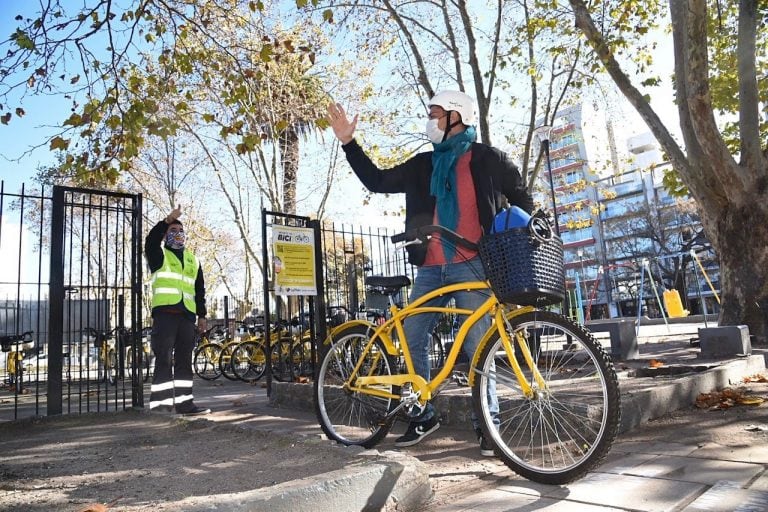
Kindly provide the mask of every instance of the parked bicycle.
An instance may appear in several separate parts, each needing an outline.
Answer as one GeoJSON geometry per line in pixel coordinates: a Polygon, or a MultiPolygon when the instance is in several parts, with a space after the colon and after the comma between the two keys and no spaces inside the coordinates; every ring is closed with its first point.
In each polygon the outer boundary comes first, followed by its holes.
{"type": "MultiPolygon", "coordinates": [[[[608,452],[617,434],[620,416],[618,381],[611,361],[588,331],[561,315],[531,306],[517,306],[490,281],[473,281],[441,287],[402,308],[391,306],[391,316],[381,326],[362,320],[347,321],[327,338],[314,390],[316,415],[323,430],[330,438],[346,445],[374,446],[384,438],[399,415],[419,410],[447,384],[470,328],[486,314],[494,320],[471,358],[468,381],[472,388],[472,405],[479,419],[483,435],[494,447],[494,452],[508,467],[528,479],[547,484],[562,484],[579,478],[598,465],[608,452]],[[407,317],[429,311],[466,316],[442,368],[428,381],[416,374],[407,341],[404,337],[403,322],[407,317]],[[427,306],[430,301],[443,295],[466,290],[485,292],[487,299],[478,310],[427,306]],[[499,412],[492,410],[491,392],[498,398],[499,412]],[[405,362],[404,372],[397,362],[401,351],[405,362]],[[394,343],[395,332],[402,342],[399,347],[394,343]]],[[[469,241],[452,231],[439,226],[427,226],[416,231],[391,237],[394,243],[410,242],[439,232],[442,240],[479,251],[487,273],[490,265],[500,265],[494,252],[469,241]]],[[[560,243],[548,226],[537,223],[532,231],[542,243],[560,243]]],[[[404,275],[378,279],[382,286],[402,287],[409,280],[404,275]]]]}
{"type": "Polygon", "coordinates": [[[115,385],[118,375],[118,347],[121,348],[125,347],[125,330],[119,327],[109,330],[100,330],[90,327],[83,328],[83,342],[91,344],[98,349],[97,356],[96,382],[105,382],[111,385],[115,385]]]}
{"type": "Polygon", "coordinates": [[[6,354],[6,373],[8,376],[8,383],[16,392],[21,393],[23,390],[23,361],[25,357],[25,352],[29,352],[34,348],[33,331],[27,331],[19,335],[8,335],[0,336],[0,349],[6,354]]]}
{"type": "MultiPolygon", "coordinates": [[[[137,353],[137,362],[138,374],[143,382],[148,382],[152,374],[153,366],[153,360],[151,348],[151,327],[144,327],[141,332],[141,346],[137,353]]],[[[126,377],[130,377],[133,368],[134,350],[129,345],[126,349],[125,366],[126,377]]]]}
{"type": "Polygon", "coordinates": [[[207,380],[215,380],[221,376],[220,362],[220,358],[223,347],[222,343],[225,338],[224,326],[220,325],[215,325],[198,335],[197,344],[193,352],[193,369],[196,375],[201,378],[207,380]]]}

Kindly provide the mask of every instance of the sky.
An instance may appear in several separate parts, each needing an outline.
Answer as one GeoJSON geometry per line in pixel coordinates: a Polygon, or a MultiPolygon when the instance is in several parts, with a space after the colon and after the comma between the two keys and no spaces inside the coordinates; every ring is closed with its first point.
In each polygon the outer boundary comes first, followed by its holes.
{"type": "MultiPolygon", "coordinates": [[[[27,114],[21,119],[14,115],[9,126],[0,126],[0,177],[4,182],[6,191],[18,189],[23,181],[31,185],[31,179],[39,166],[50,164],[54,161],[54,154],[48,150],[46,140],[56,132],[55,123],[60,122],[70,114],[70,101],[60,96],[27,96],[22,104],[27,114]]],[[[666,79],[667,86],[657,89],[652,96],[652,106],[673,133],[679,132],[676,112],[672,100],[672,92],[668,78],[672,70],[672,60],[671,37],[659,37],[663,42],[655,53],[655,70],[666,79]]],[[[630,105],[623,101],[616,108],[614,126],[617,131],[617,144],[620,150],[626,148],[626,138],[649,130],[630,105]]],[[[0,0],[0,37],[10,34],[17,26],[13,18],[16,13],[32,14],[38,3],[27,0],[0,0]]],[[[379,225],[396,225],[397,219],[379,214],[385,207],[380,200],[375,200],[367,215],[379,225]]],[[[354,177],[345,173],[340,179],[340,188],[362,196],[362,189],[358,187],[354,177]]],[[[329,214],[338,213],[349,205],[342,201],[329,201],[329,214]]],[[[375,124],[367,125],[362,120],[358,128],[374,134],[377,129],[375,124]]],[[[324,136],[328,140],[334,136],[329,130],[324,136]]],[[[17,105],[11,105],[12,111],[17,105]]],[[[511,148],[502,148],[512,152],[511,148]]]]}

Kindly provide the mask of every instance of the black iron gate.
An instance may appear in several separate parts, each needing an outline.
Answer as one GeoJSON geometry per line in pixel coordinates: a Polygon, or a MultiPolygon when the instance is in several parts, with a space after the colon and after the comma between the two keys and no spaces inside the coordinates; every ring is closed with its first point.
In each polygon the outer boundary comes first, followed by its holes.
{"type": "Polygon", "coordinates": [[[143,378],[150,373],[141,371],[149,363],[148,336],[142,337],[142,268],[141,261],[142,217],[142,196],[65,187],[54,187],[50,229],[50,267],[47,392],[47,415],[112,410],[134,406],[143,408],[143,378]]]}

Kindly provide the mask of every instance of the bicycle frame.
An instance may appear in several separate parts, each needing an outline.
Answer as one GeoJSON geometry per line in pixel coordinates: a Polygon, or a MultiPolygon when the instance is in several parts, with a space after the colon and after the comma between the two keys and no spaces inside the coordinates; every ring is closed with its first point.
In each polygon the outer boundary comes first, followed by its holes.
{"type": "MultiPolygon", "coordinates": [[[[472,358],[469,377],[470,386],[475,379],[477,359],[483,348],[493,334],[494,330],[498,330],[509,357],[509,361],[523,393],[530,397],[533,393],[532,386],[525,378],[519,364],[514,355],[514,343],[520,348],[520,352],[539,389],[546,389],[546,384],[538,369],[525,339],[521,334],[513,341],[509,336],[506,329],[499,327],[508,323],[510,318],[535,310],[530,306],[508,311],[490,291],[488,282],[472,281],[441,287],[426,294],[405,307],[390,306],[390,319],[378,326],[366,321],[354,320],[338,326],[363,325],[374,331],[363,350],[363,354],[368,353],[377,340],[381,340],[388,354],[398,356],[398,350],[390,335],[394,330],[400,340],[407,340],[404,333],[403,322],[409,316],[426,313],[451,313],[468,316],[458,331],[453,345],[441,370],[429,381],[416,374],[408,343],[399,343],[406,363],[407,373],[376,376],[357,376],[365,358],[361,356],[344,387],[351,391],[393,399],[401,397],[386,390],[382,386],[400,386],[411,384],[414,393],[422,404],[431,399],[439,387],[451,374],[469,331],[483,315],[490,314],[494,319],[493,324],[483,336],[472,358]],[[461,291],[475,291],[488,290],[489,298],[475,311],[453,307],[425,306],[427,302],[444,295],[461,291]]],[[[334,336],[332,332],[327,342],[334,336]]]]}

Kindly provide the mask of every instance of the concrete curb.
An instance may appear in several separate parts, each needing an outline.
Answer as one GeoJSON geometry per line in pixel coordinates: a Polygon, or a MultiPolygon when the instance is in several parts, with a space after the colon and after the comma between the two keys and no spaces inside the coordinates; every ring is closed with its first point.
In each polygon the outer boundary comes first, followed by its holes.
{"type": "MultiPolygon", "coordinates": [[[[318,500],[322,500],[324,510],[365,510],[408,511],[421,509],[432,495],[428,472],[425,465],[417,459],[399,452],[379,452],[370,450],[360,454],[372,459],[329,474],[291,482],[268,489],[233,495],[223,495],[214,509],[209,503],[204,507],[183,509],[192,511],[213,510],[226,510],[237,511],[266,510],[291,512],[316,510],[318,500]]],[[[666,377],[629,377],[624,375],[619,379],[622,395],[622,414],[621,433],[631,430],[641,424],[692,404],[698,394],[729,386],[742,380],[746,376],[762,372],[766,369],[764,356],[752,355],[741,359],[724,362],[716,367],[696,373],[666,377]]],[[[440,411],[444,424],[455,428],[470,429],[471,395],[469,388],[452,387],[435,398],[435,406],[440,411]]],[[[270,403],[274,406],[306,410],[312,407],[312,385],[274,382],[270,403]]]]}
{"type": "Polygon", "coordinates": [[[421,510],[432,494],[427,466],[417,459],[398,452],[379,452],[370,450],[359,455],[367,460],[337,471],[280,484],[270,488],[238,493],[216,495],[214,504],[208,497],[203,504],[198,498],[188,498],[175,503],[184,511],[195,512],[218,510],[233,512],[269,511],[274,512],[295,512],[323,510],[366,510],[407,512],[421,510]]]}
{"type": "Polygon", "coordinates": [[[763,372],[766,367],[763,355],[751,355],[738,360],[729,361],[720,366],[697,373],[669,378],[665,384],[662,377],[651,378],[650,386],[640,389],[631,387],[628,379],[620,379],[622,411],[622,419],[620,427],[620,434],[629,431],[643,423],[660,417],[670,412],[692,405],[699,394],[726,387],[740,381],[746,376],[763,372]]]}
{"type": "MultiPolygon", "coordinates": [[[[619,433],[624,433],[643,423],[662,416],[670,412],[692,405],[699,393],[708,392],[740,381],[743,377],[763,372],[766,367],[763,355],[752,355],[739,359],[727,361],[713,368],[695,373],[681,375],[648,377],[628,377],[626,372],[620,372],[619,382],[621,391],[622,417],[619,433]]],[[[471,390],[467,387],[450,386],[434,399],[433,403],[441,416],[443,425],[458,429],[471,429],[471,390]]],[[[274,382],[270,403],[274,406],[307,410],[313,408],[312,385],[274,382]]]]}

